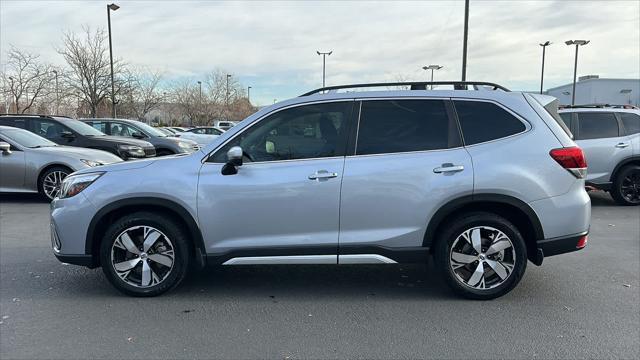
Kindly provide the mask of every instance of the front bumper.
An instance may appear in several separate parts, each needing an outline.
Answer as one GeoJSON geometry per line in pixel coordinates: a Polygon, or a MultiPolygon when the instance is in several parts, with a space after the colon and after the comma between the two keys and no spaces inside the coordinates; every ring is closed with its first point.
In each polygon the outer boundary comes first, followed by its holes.
{"type": "Polygon", "coordinates": [[[73,197],[65,199],[54,199],[51,203],[50,207],[51,213],[51,229],[52,251],[58,260],[67,263],[92,267],[92,257],[90,253],[86,248],[86,232],[92,217],[96,210],[94,206],[86,197],[83,192],[73,197]]]}

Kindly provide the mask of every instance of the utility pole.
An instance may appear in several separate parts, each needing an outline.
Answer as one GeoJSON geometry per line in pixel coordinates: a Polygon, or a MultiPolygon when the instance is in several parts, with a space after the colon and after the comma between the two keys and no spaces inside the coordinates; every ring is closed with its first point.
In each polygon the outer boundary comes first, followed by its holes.
{"type": "Polygon", "coordinates": [[[325,79],[326,61],[326,56],[330,56],[332,53],[332,51],[327,52],[323,52],[317,51],[317,54],[322,56],[323,58],[322,78],[322,86],[324,89],[325,85],[325,79]]]}
{"type": "Polygon", "coordinates": [[[116,118],[116,102],[115,95],[114,76],[113,61],[112,40],[111,29],[110,12],[118,10],[120,7],[114,3],[107,5],[108,28],[109,44],[110,63],[111,81],[111,87],[112,93],[111,91],[112,105],[112,118],[116,118]]]}
{"type": "Polygon", "coordinates": [[[543,82],[544,76],[545,56],[545,51],[546,47],[552,44],[550,41],[546,41],[545,43],[538,44],[543,48],[542,57],[542,64],[541,77],[540,90],[540,94],[544,93],[543,92],[543,82]]]}
{"type": "Polygon", "coordinates": [[[565,44],[569,46],[571,45],[575,45],[575,49],[574,72],[573,80],[572,93],[572,101],[571,105],[575,105],[576,80],[577,76],[577,68],[578,54],[578,50],[579,46],[582,46],[587,44],[591,41],[589,40],[567,40],[569,41],[565,41],[565,44]]]}
{"type": "Polygon", "coordinates": [[[462,70],[462,81],[466,81],[466,76],[467,56],[467,52],[468,30],[469,8],[469,0],[465,0],[465,7],[464,26],[463,47],[462,70]]]}

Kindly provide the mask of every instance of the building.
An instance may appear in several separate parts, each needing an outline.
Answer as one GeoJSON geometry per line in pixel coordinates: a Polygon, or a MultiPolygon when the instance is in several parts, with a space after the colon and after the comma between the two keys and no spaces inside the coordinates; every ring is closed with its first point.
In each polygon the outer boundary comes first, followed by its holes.
{"type": "MultiPolygon", "coordinates": [[[[640,79],[624,79],[602,78],[596,75],[581,76],[576,84],[576,93],[575,104],[618,104],[616,105],[630,104],[636,106],[640,106],[640,79]]],[[[547,90],[546,94],[556,97],[562,105],[570,105],[572,100],[572,83],[552,88],[547,90]]]]}

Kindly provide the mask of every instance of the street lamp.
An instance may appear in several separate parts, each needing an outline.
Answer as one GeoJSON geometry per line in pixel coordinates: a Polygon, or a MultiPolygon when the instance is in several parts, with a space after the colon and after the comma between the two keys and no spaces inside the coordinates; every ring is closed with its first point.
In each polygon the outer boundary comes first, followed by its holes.
{"type": "Polygon", "coordinates": [[[251,104],[250,101],[250,91],[252,87],[250,86],[248,86],[247,89],[247,99],[249,103],[249,105],[251,104]]]}
{"type": "MultiPolygon", "coordinates": [[[[197,82],[199,86],[199,104],[198,109],[201,114],[202,112],[202,83],[201,81],[197,81],[197,82]]],[[[190,124],[190,126],[193,126],[193,122],[191,119],[190,124]]]]}
{"type": "Polygon", "coordinates": [[[115,91],[114,80],[113,59],[112,42],[111,29],[110,12],[118,10],[120,7],[114,3],[107,5],[108,30],[109,42],[110,65],[111,77],[111,87],[112,91],[111,95],[112,99],[112,117],[116,119],[116,108],[115,91]]]}
{"type": "Polygon", "coordinates": [[[322,56],[323,57],[323,61],[322,80],[322,86],[324,89],[325,85],[325,78],[326,60],[326,56],[330,56],[332,53],[332,51],[327,52],[323,52],[317,51],[317,54],[322,56]]]}
{"type": "MultiPolygon", "coordinates": [[[[13,84],[14,78],[11,76],[8,77],[11,83],[10,88],[11,91],[13,91],[13,84]]],[[[5,108],[7,108],[6,112],[7,114],[9,113],[8,108],[10,104],[5,108]]],[[[16,102],[15,107],[16,105],[16,114],[17,112],[17,100],[14,102],[16,102]]],[[[14,99],[10,99],[13,100],[15,100],[14,99]]],[[[11,97],[13,98],[13,96],[11,97]]]]}
{"type": "Polygon", "coordinates": [[[59,109],[59,99],[58,80],[58,74],[57,70],[53,70],[52,72],[54,73],[55,77],[55,86],[56,100],[55,115],[58,115],[59,109]]]}
{"type": "MultiPolygon", "coordinates": [[[[437,65],[429,65],[427,66],[423,66],[422,69],[425,70],[431,70],[431,80],[429,81],[433,82],[434,78],[434,70],[438,70],[442,68],[443,68],[443,66],[437,65]]],[[[431,85],[431,90],[433,90],[433,85],[431,85]]]]}
{"type": "Polygon", "coordinates": [[[546,41],[545,43],[540,43],[539,45],[543,48],[542,57],[542,66],[541,75],[540,94],[544,93],[543,92],[543,85],[544,73],[545,57],[545,53],[546,47],[552,44],[550,41],[546,41]]]}
{"type": "Polygon", "coordinates": [[[465,0],[465,7],[464,24],[463,43],[463,47],[462,70],[462,81],[466,81],[467,54],[468,31],[469,9],[469,0],[465,0]]]}
{"type": "Polygon", "coordinates": [[[573,81],[572,96],[572,100],[571,105],[575,105],[576,80],[577,73],[577,69],[578,51],[579,46],[583,46],[589,43],[591,41],[587,40],[569,40],[564,43],[569,46],[574,45],[575,45],[575,53],[574,72],[573,81]]]}

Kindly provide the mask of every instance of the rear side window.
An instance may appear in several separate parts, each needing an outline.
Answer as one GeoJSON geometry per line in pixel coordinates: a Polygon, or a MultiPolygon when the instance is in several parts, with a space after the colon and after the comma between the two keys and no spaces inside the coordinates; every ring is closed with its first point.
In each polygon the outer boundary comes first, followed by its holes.
{"type": "Polygon", "coordinates": [[[20,128],[25,129],[25,121],[24,119],[6,118],[0,118],[0,125],[4,126],[8,126],[20,128]]]}
{"type": "Polygon", "coordinates": [[[458,131],[449,120],[444,101],[438,100],[381,100],[379,101],[366,101],[362,102],[357,140],[356,155],[392,153],[444,149],[461,146],[458,131]]]}
{"type": "Polygon", "coordinates": [[[525,125],[514,116],[499,106],[490,102],[474,101],[454,101],[455,106],[462,130],[464,140],[466,145],[471,145],[502,138],[522,132],[526,129],[525,125]]]}
{"type": "Polygon", "coordinates": [[[625,129],[625,133],[628,135],[640,133],[640,115],[632,113],[620,112],[622,113],[618,113],[622,121],[623,125],[625,129]]]}
{"type": "Polygon", "coordinates": [[[610,112],[582,112],[578,114],[578,134],[577,139],[581,140],[603,138],[615,137],[619,136],[618,123],[614,114],[610,112]]]}
{"type": "Polygon", "coordinates": [[[572,117],[571,113],[560,113],[559,115],[562,121],[566,126],[569,130],[571,127],[571,117],[572,117]]]}

